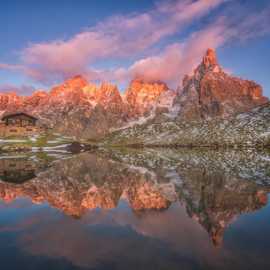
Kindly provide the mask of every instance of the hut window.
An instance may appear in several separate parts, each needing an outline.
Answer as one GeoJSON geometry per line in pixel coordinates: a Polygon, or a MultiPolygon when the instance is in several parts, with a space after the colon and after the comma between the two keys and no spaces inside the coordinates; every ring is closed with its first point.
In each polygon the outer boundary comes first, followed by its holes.
{"type": "Polygon", "coordinates": [[[17,129],[10,129],[10,132],[17,132],[17,129]]]}
{"type": "Polygon", "coordinates": [[[33,131],[33,129],[31,129],[27,128],[26,131],[33,131]]]}
{"type": "Polygon", "coordinates": [[[16,164],[12,163],[8,166],[11,167],[16,167],[16,164]]]}
{"type": "Polygon", "coordinates": [[[22,126],[27,126],[28,125],[28,121],[26,120],[22,120],[22,126]]]}
{"type": "Polygon", "coordinates": [[[8,119],[8,124],[15,124],[16,123],[15,119],[8,119]]]}

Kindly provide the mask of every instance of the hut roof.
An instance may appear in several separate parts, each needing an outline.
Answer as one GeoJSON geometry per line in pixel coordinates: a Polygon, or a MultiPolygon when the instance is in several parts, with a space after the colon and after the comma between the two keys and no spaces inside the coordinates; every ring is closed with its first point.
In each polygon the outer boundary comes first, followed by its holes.
{"type": "Polygon", "coordinates": [[[3,121],[7,119],[7,118],[11,118],[13,117],[22,115],[30,118],[34,120],[38,120],[37,118],[33,116],[23,112],[17,112],[15,113],[10,113],[4,114],[4,115],[1,120],[3,121]]]}

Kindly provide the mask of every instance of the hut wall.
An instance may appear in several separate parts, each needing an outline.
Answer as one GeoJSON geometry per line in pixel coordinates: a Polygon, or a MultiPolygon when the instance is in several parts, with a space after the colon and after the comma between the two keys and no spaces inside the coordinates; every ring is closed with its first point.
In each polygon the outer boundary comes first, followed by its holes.
{"type": "Polygon", "coordinates": [[[0,136],[3,137],[22,136],[29,136],[42,133],[43,131],[44,133],[44,129],[36,126],[27,126],[23,127],[17,126],[4,126],[0,125],[0,136]]]}
{"type": "Polygon", "coordinates": [[[34,164],[29,161],[22,159],[1,159],[0,162],[0,174],[3,174],[3,172],[8,171],[24,170],[27,171],[35,169],[34,164]]]}

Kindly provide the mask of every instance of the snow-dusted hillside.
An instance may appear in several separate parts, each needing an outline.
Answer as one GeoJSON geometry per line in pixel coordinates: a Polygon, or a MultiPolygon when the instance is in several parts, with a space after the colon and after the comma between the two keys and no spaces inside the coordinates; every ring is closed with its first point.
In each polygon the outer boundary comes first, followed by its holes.
{"type": "Polygon", "coordinates": [[[253,147],[270,145],[270,103],[267,104],[256,108],[249,112],[236,115],[226,119],[215,118],[210,121],[179,121],[171,120],[159,123],[151,122],[141,125],[135,125],[133,127],[113,132],[101,143],[105,145],[133,145],[162,146],[233,146],[246,146],[253,147]]]}

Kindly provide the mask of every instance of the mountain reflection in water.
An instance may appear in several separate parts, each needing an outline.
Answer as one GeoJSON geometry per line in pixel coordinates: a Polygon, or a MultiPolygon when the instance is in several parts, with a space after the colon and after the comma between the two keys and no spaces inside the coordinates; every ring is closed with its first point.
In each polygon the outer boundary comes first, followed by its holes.
{"type": "Polygon", "coordinates": [[[270,189],[270,157],[266,152],[205,151],[156,149],[152,150],[114,149],[114,151],[104,151],[83,153],[62,159],[42,161],[36,158],[27,158],[10,157],[0,159],[0,198],[2,199],[0,220],[1,260],[6,263],[5,269],[15,269],[19,264],[21,269],[30,269],[28,263],[33,262],[40,270],[50,265],[50,269],[180,269],[264,269],[270,265],[267,255],[270,250],[270,238],[268,196],[270,189]],[[4,239],[10,239],[11,243],[7,248],[3,243],[4,239]],[[15,253],[17,260],[10,260],[15,253]]]}

